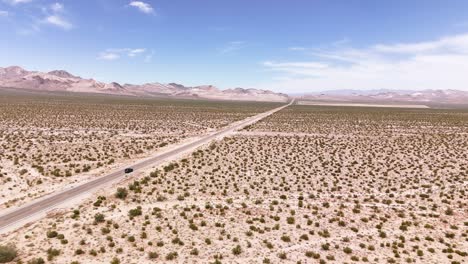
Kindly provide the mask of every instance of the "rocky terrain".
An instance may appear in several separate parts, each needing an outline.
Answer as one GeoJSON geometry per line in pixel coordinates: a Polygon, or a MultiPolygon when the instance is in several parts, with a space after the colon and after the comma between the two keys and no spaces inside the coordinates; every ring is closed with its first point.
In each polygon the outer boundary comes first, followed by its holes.
{"type": "Polygon", "coordinates": [[[149,83],[141,85],[121,84],[115,82],[107,83],[97,81],[93,79],[85,79],[71,74],[62,70],[58,70],[47,72],[28,71],[18,66],[11,66],[13,67],[0,68],[0,87],[24,89],[39,91],[77,92],[88,93],[94,93],[148,97],[158,97],[165,96],[183,98],[194,98],[226,100],[261,101],[284,102],[288,101],[288,95],[277,93],[265,90],[237,88],[233,89],[221,90],[213,86],[209,85],[193,87],[186,87],[182,85],[173,83],[166,84],[156,83],[149,83]]]}

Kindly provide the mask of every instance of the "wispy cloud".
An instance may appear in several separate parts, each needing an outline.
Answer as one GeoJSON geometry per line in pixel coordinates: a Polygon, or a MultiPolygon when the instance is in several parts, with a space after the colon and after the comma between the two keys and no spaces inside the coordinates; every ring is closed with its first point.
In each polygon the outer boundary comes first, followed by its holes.
{"type": "Polygon", "coordinates": [[[60,3],[57,2],[52,4],[47,8],[43,9],[43,11],[46,15],[46,17],[40,22],[47,24],[58,27],[65,30],[69,30],[73,28],[73,26],[71,22],[70,22],[64,17],[65,11],[64,5],[60,3]]]}
{"type": "Polygon", "coordinates": [[[108,52],[103,52],[99,54],[98,59],[103,60],[107,60],[111,61],[112,60],[116,60],[120,58],[120,54],[108,52]]]}
{"type": "Polygon", "coordinates": [[[299,73],[300,73],[299,69],[323,69],[328,67],[328,65],[324,63],[312,62],[282,62],[280,63],[271,61],[267,61],[263,63],[263,65],[270,68],[270,69],[282,72],[299,73]]]}
{"type": "Polygon", "coordinates": [[[73,28],[73,25],[64,18],[62,16],[56,15],[49,15],[51,16],[47,16],[43,21],[44,23],[48,24],[61,28],[65,30],[69,30],[73,28]]]}
{"type": "Polygon", "coordinates": [[[219,49],[218,50],[220,54],[225,54],[232,53],[246,47],[247,43],[244,41],[232,41],[230,42],[229,42],[223,47],[219,49]]]}
{"type": "Polygon", "coordinates": [[[132,49],[134,50],[129,50],[128,52],[128,56],[131,57],[135,57],[145,52],[147,50],[143,49],[132,49]]]}
{"type": "Polygon", "coordinates": [[[341,39],[336,41],[332,43],[333,46],[338,47],[345,45],[351,42],[351,40],[347,38],[343,38],[341,39]]]}
{"type": "Polygon", "coordinates": [[[26,3],[32,2],[34,0],[5,0],[3,1],[9,4],[14,5],[26,3]]]}
{"type": "Polygon", "coordinates": [[[150,4],[140,1],[131,1],[129,5],[130,6],[137,8],[140,11],[147,14],[152,14],[154,13],[154,9],[153,8],[150,4]]]}
{"type": "Polygon", "coordinates": [[[283,88],[287,87],[301,91],[340,89],[452,89],[468,90],[468,75],[466,71],[468,67],[468,33],[440,38],[435,40],[412,43],[378,44],[361,49],[346,47],[337,47],[332,43],[330,49],[307,49],[301,50],[311,59],[303,61],[286,61],[276,62],[268,61],[261,63],[265,68],[278,74],[273,82],[259,85],[263,87],[283,88]]]}
{"type": "Polygon", "coordinates": [[[297,46],[292,46],[294,47],[289,47],[288,50],[293,51],[304,51],[308,48],[297,46]]]}
{"type": "MultiPolygon", "coordinates": [[[[146,49],[140,48],[134,49],[128,48],[125,48],[121,49],[108,49],[98,54],[98,59],[111,61],[119,59],[124,56],[132,58],[135,57],[142,55],[146,53],[146,49]]],[[[145,59],[146,61],[146,56],[145,59]]]]}
{"type": "Polygon", "coordinates": [[[148,53],[145,57],[144,61],[147,63],[151,62],[154,56],[155,52],[154,50],[150,50],[152,51],[148,53]]]}
{"type": "MultiPolygon", "coordinates": [[[[347,38],[343,38],[326,45],[328,46],[337,48],[342,47],[351,42],[351,40],[347,38]]],[[[300,52],[304,51],[317,50],[317,48],[313,48],[301,46],[292,46],[287,48],[290,51],[296,51],[300,52]]]]}
{"type": "MultiPolygon", "coordinates": [[[[66,18],[67,13],[63,4],[58,2],[53,3],[48,5],[29,5],[36,11],[37,15],[36,15],[18,23],[20,25],[17,29],[17,34],[26,36],[29,35],[34,35],[40,32],[43,27],[47,25],[59,28],[65,30],[69,30],[74,27],[72,23],[66,18]]],[[[23,4],[33,2],[33,0],[2,0],[12,5],[23,4]]],[[[0,11],[0,17],[6,17],[11,15],[6,11],[0,11]]]]}
{"type": "Polygon", "coordinates": [[[59,28],[68,31],[75,27],[67,18],[67,13],[63,4],[56,2],[46,6],[41,6],[38,11],[39,15],[31,19],[28,24],[22,26],[17,32],[21,35],[31,35],[39,33],[43,27],[47,25],[59,28]]]}
{"type": "Polygon", "coordinates": [[[64,5],[60,3],[57,2],[57,3],[52,4],[50,7],[51,10],[57,13],[60,12],[64,11],[64,5]]]}

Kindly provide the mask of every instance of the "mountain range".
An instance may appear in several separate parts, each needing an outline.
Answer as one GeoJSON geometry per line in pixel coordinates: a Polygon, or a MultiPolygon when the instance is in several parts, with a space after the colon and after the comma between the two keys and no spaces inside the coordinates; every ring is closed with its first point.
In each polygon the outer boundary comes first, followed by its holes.
{"type": "Polygon", "coordinates": [[[196,98],[205,99],[228,100],[262,101],[281,102],[286,102],[289,97],[285,94],[277,93],[266,90],[237,88],[233,89],[221,90],[212,85],[208,85],[192,87],[186,87],[180,84],[172,83],[166,84],[156,83],[149,83],[140,85],[124,84],[122,85],[116,82],[106,83],[97,81],[93,79],[87,79],[76,76],[64,70],[56,70],[48,72],[29,71],[17,66],[10,66],[12,67],[0,68],[0,87],[35,90],[36,91],[80,92],[87,93],[95,93],[132,96],[151,97],[158,97],[165,96],[181,98],[196,98]]]}
{"type": "Polygon", "coordinates": [[[326,101],[349,102],[357,102],[388,103],[398,102],[413,103],[428,103],[451,104],[468,104],[468,91],[464,91],[449,89],[445,90],[422,90],[418,91],[414,90],[340,90],[326,91],[317,93],[313,93],[300,96],[300,98],[309,100],[326,101]]]}
{"type": "MultiPolygon", "coordinates": [[[[289,96],[282,93],[277,93],[267,90],[238,88],[223,90],[211,85],[188,87],[175,83],[162,84],[157,82],[138,85],[100,82],[93,79],[85,79],[63,70],[56,70],[48,72],[29,71],[17,66],[12,66],[4,68],[0,67],[0,87],[41,91],[76,92],[108,94],[147,97],[166,97],[221,100],[265,101],[278,102],[285,102],[289,100],[289,96]]],[[[294,97],[300,99],[320,101],[386,103],[400,102],[409,103],[463,104],[468,104],[468,92],[457,90],[393,90],[384,89],[380,90],[337,90],[312,93],[294,97]]]]}

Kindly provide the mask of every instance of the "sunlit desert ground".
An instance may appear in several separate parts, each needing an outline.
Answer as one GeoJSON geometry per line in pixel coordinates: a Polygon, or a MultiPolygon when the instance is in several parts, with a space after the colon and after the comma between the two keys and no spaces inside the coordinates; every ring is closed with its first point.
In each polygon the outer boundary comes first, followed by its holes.
{"type": "MultiPolygon", "coordinates": [[[[138,179],[130,179],[110,189],[101,191],[75,208],[58,213],[0,238],[16,245],[20,259],[25,263],[41,259],[54,263],[363,263],[466,263],[468,243],[468,186],[468,110],[400,109],[310,106],[291,106],[231,136],[218,141],[159,169],[141,173],[138,179]]],[[[199,132],[198,128],[179,125],[188,120],[214,128],[262,108],[238,112],[231,110],[209,112],[208,116],[198,115],[199,108],[190,105],[191,118],[184,119],[179,105],[170,112],[160,107],[155,110],[148,106],[140,120],[148,120],[141,129],[133,128],[139,124],[126,114],[105,124],[92,120],[111,120],[104,118],[92,118],[96,115],[91,104],[81,109],[89,114],[74,126],[74,130],[95,128],[101,133],[84,132],[73,135],[68,131],[61,136],[79,140],[96,139],[88,144],[97,147],[93,155],[105,156],[104,145],[114,149],[115,155],[132,155],[144,146],[157,146],[175,136],[199,132]],[[146,135],[137,146],[125,152],[119,139],[126,143],[125,136],[110,136],[117,127],[129,133],[146,135]],[[167,133],[167,138],[156,139],[151,136],[153,132],[161,136],[167,133]]],[[[15,152],[21,162],[35,158],[21,158],[22,148],[2,155],[4,161],[14,164],[15,152]]],[[[62,159],[55,151],[46,164],[62,159]]],[[[51,131],[40,133],[38,128],[31,137],[50,135],[51,131]]],[[[44,180],[55,181],[52,175],[43,175],[44,180]]],[[[53,127],[68,127],[58,120],[53,127]]],[[[20,127],[11,121],[4,127],[20,127]]],[[[19,175],[16,181],[25,181],[28,177],[19,175]]],[[[31,125],[32,121],[24,120],[23,125],[31,125]]],[[[121,112],[115,110],[111,116],[121,112]]]]}
{"type": "Polygon", "coordinates": [[[152,154],[160,150],[210,132],[234,122],[267,110],[277,105],[266,103],[261,104],[186,100],[141,99],[128,97],[121,97],[74,95],[29,95],[0,91],[0,187],[2,191],[0,195],[0,208],[15,206],[49,193],[68,184],[94,178],[101,174],[152,154]]]}

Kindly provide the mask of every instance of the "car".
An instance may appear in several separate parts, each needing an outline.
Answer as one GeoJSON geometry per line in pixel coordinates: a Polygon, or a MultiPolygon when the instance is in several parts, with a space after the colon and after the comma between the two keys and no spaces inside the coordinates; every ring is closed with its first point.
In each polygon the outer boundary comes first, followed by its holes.
{"type": "Polygon", "coordinates": [[[125,174],[128,174],[134,171],[134,169],[132,168],[127,168],[124,170],[125,174]]]}

